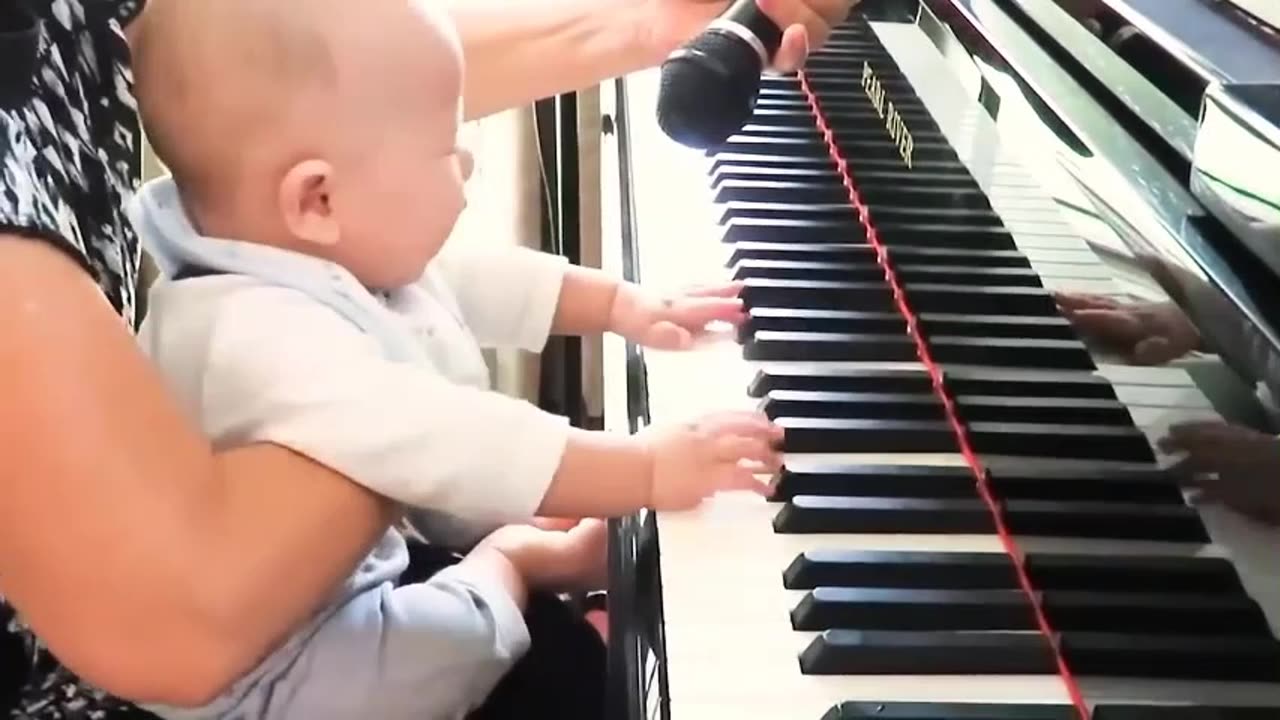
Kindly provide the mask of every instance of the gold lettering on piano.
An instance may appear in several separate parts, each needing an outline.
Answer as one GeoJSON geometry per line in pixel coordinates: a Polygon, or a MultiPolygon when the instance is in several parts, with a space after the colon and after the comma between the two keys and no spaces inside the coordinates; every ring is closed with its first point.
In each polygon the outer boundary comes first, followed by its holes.
{"type": "Polygon", "coordinates": [[[877,114],[885,123],[885,128],[891,140],[895,144],[902,159],[908,168],[913,168],[913,159],[914,142],[904,119],[896,109],[891,99],[888,99],[884,88],[867,61],[864,61],[862,72],[862,86],[877,114]]]}

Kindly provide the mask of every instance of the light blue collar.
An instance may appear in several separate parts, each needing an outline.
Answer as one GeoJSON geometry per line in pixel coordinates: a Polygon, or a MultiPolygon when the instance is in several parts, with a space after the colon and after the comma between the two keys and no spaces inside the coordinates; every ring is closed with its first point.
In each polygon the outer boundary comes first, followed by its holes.
{"type": "MultiPolygon", "coordinates": [[[[250,276],[267,283],[297,290],[324,304],[381,342],[389,359],[406,361],[422,359],[424,350],[399,325],[385,303],[366,288],[346,268],[323,259],[259,244],[201,235],[191,224],[173,180],[167,176],[146,182],[130,203],[129,214],[149,255],[154,259],[162,274],[170,278],[184,267],[203,268],[223,273],[250,276]]],[[[395,302],[399,294],[411,290],[404,288],[389,292],[387,302],[395,302]]]]}

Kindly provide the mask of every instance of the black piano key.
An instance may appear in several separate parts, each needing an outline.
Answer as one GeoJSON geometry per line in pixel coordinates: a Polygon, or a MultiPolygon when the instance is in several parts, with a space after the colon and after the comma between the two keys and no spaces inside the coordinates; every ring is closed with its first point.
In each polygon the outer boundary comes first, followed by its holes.
{"type": "Polygon", "coordinates": [[[1155,458],[1150,442],[1138,428],[1107,425],[1087,425],[1056,423],[993,422],[970,422],[966,424],[971,444],[976,452],[983,455],[1031,456],[1053,458],[1126,461],[1152,463],[1155,458]]]}
{"type": "Polygon", "coordinates": [[[1020,589],[987,589],[975,590],[819,587],[809,591],[790,613],[792,628],[799,631],[819,631],[833,629],[907,631],[980,630],[1034,630],[1037,626],[1034,608],[1027,595],[1020,589]]]}
{"type": "Polygon", "coordinates": [[[952,313],[925,313],[918,316],[918,325],[926,336],[964,336],[1070,340],[1079,339],[1069,320],[1063,317],[992,315],[968,315],[952,313]]]}
{"type": "Polygon", "coordinates": [[[1229,560],[1218,557],[1201,556],[1117,555],[1081,555],[1046,553],[1029,553],[1024,561],[1026,569],[1036,587],[1048,589],[1067,589],[1164,592],[1244,593],[1239,575],[1229,560]]]}
{"type": "Polygon", "coordinates": [[[914,361],[917,357],[917,345],[908,335],[841,334],[762,330],[754,332],[743,342],[744,358],[755,361],[914,361]]]}
{"type": "MultiPolygon", "coordinates": [[[[851,133],[841,133],[841,127],[848,128],[849,124],[828,120],[834,127],[834,142],[841,156],[856,161],[863,159],[898,159],[902,152],[897,145],[886,138],[873,140],[860,138],[851,133]]],[[[958,156],[954,149],[945,142],[915,141],[912,147],[913,165],[916,160],[926,162],[958,162],[958,156]]],[[[870,122],[863,126],[874,127],[870,122]]]]}
{"type": "MultiPolygon", "coordinates": [[[[918,388],[933,389],[932,381],[923,368],[867,368],[815,365],[811,366],[770,366],[759,370],[747,389],[750,397],[760,397],[770,389],[858,392],[868,391],[913,392],[918,388]]],[[[1033,375],[1018,375],[1002,371],[948,368],[943,372],[947,387],[956,395],[1035,396],[1039,397],[1116,399],[1114,388],[1101,376],[1077,372],[1063,373],[1040,372],[1033,375]]]]}
{"type": "Polygon", "coordinates": [[[815,121],[811,121],[807,126],[790,122],[773,122],[766,118],[757,117],[753,115],[740,129],[735,135],[751,136],[764,135],[790,137],[798,137],[822,140],[823,136],[815,121]]]}
{"type": "Polygon", "coordinates": [[[780,509],[773,521],[774,532],[785,534],[877,533],[898,534],[992,534],[996,531],[993,517],[987,505],[981,499],[945,499],[795,496],[780,509]]]}
{"type": "MultiPolygon", "coordinates": [[[[914,703],[892,702],[841,702],[827,711],[820,720],[1082,720],[1076,708],[1070,705],[994,703],[914,703]]],[[[1262,720],[1262,718],[1208,716],[1203,718],[1189,716],[1186,720],[1262,720]]],[[[1166,720],[1165,718],[1147,717],[1136,717],[1098,718],[1095,711],[1094,720],[1166,720]]],[[[1171,717],[1167,720],[1185,720],[1181,717],[1171,717]]]]}
{"type": "Polygon", "coordinates": [[[731,251],[725,264],[727,268],[732,268],[742,262],[751,260],[859,264],[877,264],[876,248],[866,243],[851,244],[791,242],[732,241],[731,251]]]}
{"type": "MultiPolygon", "coordinates": [[[[748,309],[747,318],[739,327],[739,338],[745,338],[760,330],[839,333],[907,333],[905,318],[899,312],[882,312],[874,313],[824,308],[759,307],[748,309]]],[[[1044,318],[1023,318],[1003,316],[929,314],[918,318],[918,324],[926,338],[935,333],[945,336],[973,337],[999,339],[1079,341],[1068,323],[1039,322],[1044,318]]],[[[872,276],[869,271],[860,278],[867,282],[872,276]]],[[[745,273],[734,273],[735,279],[744,279],[745,273]]]]}
{"type": "Polygon", "coordinates": [[[827,168],[774,165],[753,165],[744,163],[722,165],[713,173],[711,186],[713,190],[719,190],[734,183],[765,181],[780,181],[836,185],[846,194],[841,197],[847,198],[847,192],[834,166],[827,168]]]}
{"type": "Polygon", "coordinates": [[[1019,585],[1016,570],[1011,558],[1003,553],[811,550],[798,555],[784,572],[784,588],[798,590],[807,590],[822,586],[870,587],[938,589],[1017,589],[1019,585]]]}
{"type": "Polygon", "coordinates": [[[1086,346],[1078,339],[1013,338],[1005,337],[972,337],[938,335],[927,337],[930,353],[935,362],[943,363],[1062,370],[1092,370],[1097,368],[1086,346]]]}
{"type": "Polygon", "coordinates": [[[943,421],[903,420],[871,420],[786,417],[777,419],[776,424],[784,429],[783,451],[787,452],[814,453],[830,452],[865,453],[947,453],[958,452],[957,440],[950,425],[943,421]]]}
{"type": "Polygon", "coordinates": [[[1126,406],[1117,400],[1110,399],[959,395],[954,397],[960,419],[969,422],[1009,422],[1054,423],[1111,425],[1133,425],[1133,419],[1126,406]]]}
{"type": "Polygon", "coordinates": [[[712,176],[723,166],[742,164],[749,164],[757,166],[795,167],[804,168],[811,168],[834,172],[837,167],[834,160],[828,156],[822,157],[810,157],[767,155],[747,153],[730,153],[726,152],[718,154],[712,162],[708,171],[712,176]]]}
{"type": "Polygon", "coordinates": [[[883,282],[851,282],[820,280],[797,280],[762,278],[746,278],[739,296],[747,308],[763,306],[786,307],[810,307],[878,312],[892,312],[897,310],[890,285],[883,282]]]}
{"type": "Polygon", "coordinates": [[[860,223],[828,220],[784,218],[734,218],[726,223],[722,242],[729,243],[752,241],[814,243],[831,243],[861,245],[867,243],[864,227],[860,223]]]}
{"type": "MultiPolygon", "coordinates": [[[[917,283],[933,283],[950,284],[961,283],[988,286],[1032,287],[1043,287],[1038,274],[1031,268],[993,268],[974,266],[906,264],[895,262],[895,274],[908,291],[917,283]]],[[[899,257],[894,255],[895,261],[899,257]]]]}
{"type": "Polygon", "coordinates": [[[1180,705],[1158,704],[1143,705],[1135,704],[1117,704],[1103,703],[1095,706],[1091,715],[1092,720],[1277,720],[1280,716],[1280,705],[1268,706],[1217,706],[1186,704],[1180,705]]]}
{"type": "Polygon", "coordinates": [[[900,314],[891,312],[864,312],[822,309],[805,309],[766,307],[756,307],[747,309],[746,317],[739,326],[739,339],[744,342],[756,333],[763,331],[813,332],[820,333],[842,333],[907,336],[906,322],[900,314]]]}
{"type": "Polygon", "coordinates": [[[776,156],[792,156],[816,158],[829,156],[829,148],[825,140],[820,138],[760,135],[734,135],[717,145],[708,149],[707,154],[714,157],[723,154],[756,154],[776,156]]]}
{"type": "Polygon", "coordinates": [[[898,368],[850,368],[836,369],[816,366],[812,369],[785,366],[764,368],[758,371],[748,387],[748,396],[755,398],[762,397],[772,390],[799,390],[861,392],[926,393],[933,391],[933,385],[929,375],[922,370],[898,368]]]}
{"type": "Polygon", "coordinates": [[[957,186],[949,186],[943,183],[929,183],[925,180],[919,184],[875,183],[871,177],[859,174],[859,190],[862,200],[873,207],[882,205],[903,206],[962,208],[990,211],[991,205],[986,195],[981,192],[975,184],[964,183],[957,186]]]}
{"type": "MultiPolygon", "coordinates": [[[[796,110],[775,110],[760,108],[756,108],[751,117],[753,121],[778,125],[787,125],[806,128],[816,127],[816,121],[811,111],[807,108],[796,110]]],[[[768,96],[768,91],[762,87],[762,95],[768,96]]]]}
{"type": "MultiPolygon", "coordinates": [[[[854,90],[817,91],[818,103],[826,117],[841,111],[855,113],[864,117],[878,117],[878,112],[869,102],[865,94],[860,89],[854,90]]],[[[798,82],[770,85],[762,85],[756,103],[756,108],[791,107],[810,108],[810,96],[798,82]]],[[[929,125],[924,129],[933,129],[937,127],[926,111],[922,111],[918,106],[910,107],[904,106],[902,110],[904,117],[916,119],[929,125]]],[[[817,86],[812,84],[810,90],[814,90],[817,86]]],[[[811,76],[811,82],[818,79],[811,76]]],[[[881,127],[884,119],[880,119],[881,127]]]]}
{"type": "MultiPolygon", "coordinates": [[[[1020,588],[1012,558],[1003,552],[972,553],[842,550],[811,550],[798,555],[784,572],[784,586],[789,589],[810,589],[820,586],[881,587],[949,589],[1020,588]]],[[[1245,592],[1233,565],[1223,557],[1030,553],[1024,557],[1024,568],[1033,587],[1046,591],[1094,591],[1120,593],[1192,594],[1197,593],[1245,597],[1245,592]]]]}
{"type": "MultiPolygon", "coordinates": [[[[1132,426],[1132,419],[1125,405],[1113,400],[980,396],[960,396],[954,400],[961,419],[988,422],[1047,422],[1069,424],[1132,426]]],[[[863,405],[888,406],[898,405],[927,406],[943,411],[941,401],[933,391],[905,394],[898,393],[795,390],[774,390],[767,393],[760,407],[775,417],[853,418],[866,417],[863,405]]],[[[1065,475],[1074,483],[1081,474],[1077,472],[1065,475]]],[[[803,335],[803,333],[776,333],[780,335],[803,335]]],[[[852,342],[857,346],[871,344],[852,342]]],[[[1060,484],[1059,476],[1051,476],[1060,484]]],[[[911,413],[904,407],[903,413],[911,413]]]]}
{"type": "Polygon", "coordinates": [[[1106,378],[1096,375],[1077,372],[1055,373],[1038,373],[1033,376],[1018,376],[997,371],[946,369],[944,373],[946,385],[955,395],[999,395],[1094,398],[1116,398],[1114,389],[1106,378]]]}
{"type": "Polygon", "coordinates": [[[1042,592],[1040,600],[1050,627],[1061,632],[1077,631],[1150,634],[1154,635],[1219,634],[1226,636],[1270,636],[1270,630],[1266,617],[1256,602],[1245,594],[1219,595],[1196,592],[1184,594],[1071,590],[1042,592]]]}
{"type": "Polygon", "coordinates": [[[1248,681],[1271,682],[1280,681],[1280,641],[1270,637],[1222,635],[1143,635],[1131,633],[1062,633],[1060,639],[1060,646],[1065,661],[1077,676],[1134,677],[1192,680],[1248,681]]]}
{"type": "Polygon", "coordinates": [[[1003,226],[979,227],[962,227],[940,223],[922,223],[907,225],[897,225],[878,222],[873,220],[878,237],[889,249],[891,255],[900,247],[911,247],[986,250],[1017,250],[1017,245],[1011,233],[1003,226]]]}
{"type": "Polygon", "coordinates": [[[989,484],[1001,499],[1104,501],[1183,504],[1184,500],[1180,485],[1173,474],[1155,467],[1139,469],[1118,468],[1105,464],[1081,467],[1035,466],[999,464],[988,467],[989,484]]]}
{"type": "MultiPolygon", "coordinates": [[[[864,121],[857,127],[884,127],[884,117],[871,103],[859,84],[839,82],[838,78],[810,75],[810,88],[817,96],[817,104],[828,122],[843,115],[855,115],[864,121]]],[[[900,104],[895,101],[895,108],[913,132],[936,132],[938,127],[921,104],[906,102],[900,104]]],[[[788,99],[792,96],[783,95],[777,97],[788,99]]]]}
{"type": "Polygon", "coordinates": [[[816,637],[800,655],[801,673],[812,675],[852,675],[889,674],[900,675],[961,674],[969,675],[986,674],[1010,675],[1027,674],[1056,674],[1057,668],[1053,649],[1046,638],[1035,632],[911,632],[844,630],[828,630],[816,637]]]}
{"type": "Polygon", "coordinates": [[[1075,537],[1105,539],[1146,540],[1204,544],[1210,541],[1196,508],[1184,505],[1146,504],[1121,502],[1028,500],[1016,499],[1005,502],[1003,508],[1006,528],[1014,535],[1075,537]]]}
{"type": "MultiPolygon", "coordinates": [[[[791,612],[792,629],[807,631],[842,629],[931,631],[938,630],[1032,630],[1038,627],[1032,602],[1023,589],[912,589],[869,587],[819,587],[810,590],[791,612]]],[[[1152,635],[1221,634],[1225,636],[1269,635],[1269,628],[1258,604],[1244,596],[1162,595],[1135,593],[1063,591],[1038,593],[1048,626],[1058,632],[1129,633],[1152,635]]]]}
{"type": "Polygon", "coordinates": [[[778,472],[773,484],[772,501],[784,501],[798,495],[877,497],[952,498],[977,498],[976,481],[970,468],[957,466],[873,465],[818,461],[791,461],[778,472]]]}
{"type": "Polygon", "coordinates": [[[905,207],[866,203],[869,209],[872,223],[876,225],[900,225],[904,226],[920,223],[943,223],[954,228],[998,229],[1003,227],[1001,217],[991,210],[936,208],[928,207],[905,207]]]}
{"type": "Polygon", "coordinates": [[[860,224],[857,212],[849,203],[761,202],[734,201],[720,204],[722,209],[718,224],[723,225],[734,219],[743,218],[766,219],[780,219],[842,222],[852,224],[860,224]]]}
{"type": "Polygon", "coordinates": [[[817,203],[847,203],[849,199],[848,190],[840,183],[838,178],[827,178],[826,181],[813,181],[803,182],[791,180],[730,180],[721,183],[714,194],[714,202],[721,203],[749,201],[754,202],[789,201],[809,201],[817,203]]]}
{"type": "Polygon", "coordinates": [[[940,266],[971,266],[994,270],[1001,269],[1016,269],[1024,272],[1031,269],[1031,263],[1025,255],[1016,250],[993,250],[962,248],[934,247],[915,247],[900,245],[886,251],[893,266],[903,270],[921,265],[940,266]]]}
{"type": "MultiPolygon", "coordinates": [[[[1154,462],[1154,455],[1148,440],[1138,428],[1111,425],[1005,422],[972,422],[965,425],[973,449],[980,454],[1073,459],[1154,462]]],[[[881,447],[883,452],[953,452],[955,438],[945,442],[941,436],[952,428],[916,427],[907,424],[867,425],[861,422],[836,418],[799,418],[786,420],[796,425],[787,426],[786,447],[793,452],[874,452],[875,442],[886,442],[898,450],[881,447]]]]}
{"type": "MultiPolygon", "coordinates": [[[[838,245],[823,243],[735,241],[726,266],[731,267],[744,260],[764,260],[827,263],[878,263],[876,248],[868,244],[838,245]]],[[[973,265],[992,268],[1031,268],[1030,260],[1017,250],[979,250],[936,247],[935,248],[900,246],[886,251],[892,265],[900,268],[919,264],[940,265],[973,265]]]]}
{"type": "Polygon", "coordinates": [[[1057,305],[1049,291],[1041,287],[1009,287],[922,283],[918,283],[906,288],[908,301],[914,312],[919,314],[935,312],[1054,317],[1059,315],[1057,305]]]}
{"type": "Polygon", "coordinates": [[[942,421],[946,419],[944,408],[939,398],[932,394],[850,393],[828,393],[784,390],[769,392],[759,404],[759,410],[774,420],[786,417],[826,417],[876,419],[924,419],[942,421]]]}
{"type": "MultiPolygon", "coordinates": [[[[977,485],[970,468],[957,466],[857,465],[821,460],[795,460],[786,465],[777,473],[771,498],[777,502],[799,495],[941,498],[976,498],[977,485]]],[[[1107,467],[1069,469],[1038,466],[989,472],[989,485],[995,496],[1003,500],[1105,501],[1139,503],[1185,504],[1180,487],[1173,475],[1153,468],[1149,471],[1120,469],[1107,467]]]]}
{"type": "MultiPolygon", "coordinates": [[[[832,138],[838,143],[845,142],[854,145],[892,145],[893,142],[886,133],[882,122],[874,122],[878,119],[873,112],[864,115],[868,122],[857,127],[855,123],[850,123],[850,127],[844,128],[836,128],[832,138]]],[[[919,132],[912,133],[916,145],[935,146],[946,145],[947,141],[944,134],[936,130],[928,130],[921,128],[919,132]]],[[[862,158],[856,157],[849,157],[850,162],[855,163],[862,158]]]]}
{"type": "MultiPolygon", "coordinates": [[[[906,290],[908,304],[918,313],[941,312],[1031,316],[1058,316],[1057,307],[1050,292],[1042,288],[1001,287],[929,284],[916,284],[906,290]]],[[[878,310],[898,310],[890,297],[891,287],[888,283],[862,283],[850,281],[749,278],[742,298],[750,304],[764,304],[787,307],[815,307],[837,309],[878,310]],[[867,307],[861,304],[871,297],[882,300],[890,296],[889,304],[867,307]],[[755,303],[748,299],[747,293],[752,293],[761,300],[755,303]]]]}
{"type": "MultiPolygon", "coordinates": [[[[876,76],[876,80],[887,92],[886,99],[894,103],[895,108],[903,112],[917,111],[926,112],[923,102],[916,96],[908,79],[890,63],[883,63],[881,52],[873,52],[865,56],[864,61],[871,66],[876,76]]],[[[861,93],[863,102],[870,106],[870,101],[864,92],[862,73],[852,72],[847,67],[840,70],[832,69],[819,70],[815,72],[806,71],[811,87],[815,89],[820,101],[832,93],[848,93],[856,96],[861,93]]]]}
{"type": "Polygon", "coordinates": [[[807,261],[773,260],[744,260],[737,263],[732,269],[732,280],[742,280],[753,277],[800,280],[837,280],[865,282],[886,282],[886,273],[872,257],[856,263],[820,263],[807,261]]]}
{"type": "Polygon", "coordinates": [[[852,179],[856,182],[860,195],[867,187],[881,184],[892,187],[915,186],[923,189],[931,187],[942,189],[967,189],[971,191],[981,193],[980,187],[963,165],[956,165],[951,167],[922,170],[918,167],[911,169],[903,168],[899,162],[896,166],[889,164],[878,165],[859,162],[851,171],[852,179]]]}
{"type": "MultiPolygon", "coordinates": [[[[774,530],[783,533],[886,533],[891,534],[976,533],[995,533],[995,524],[988,505],[981,499],[951,498],[897,498],[796,495],[783,505],[774,519],[774,530]]],[[[1190,507],[1123,503],[1027,500],[1011,500],[1003,504],[1004,525],[1012,534],[1021,536],[1070,537],[1116,540],[1144,540],[1206,544],[1209,540],[1195,509],[1190,507]]]]}

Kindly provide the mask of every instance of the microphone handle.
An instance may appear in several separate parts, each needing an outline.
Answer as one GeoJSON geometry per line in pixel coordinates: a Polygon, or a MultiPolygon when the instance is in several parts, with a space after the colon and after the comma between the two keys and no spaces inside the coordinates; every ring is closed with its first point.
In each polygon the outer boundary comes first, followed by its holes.
{"type": "Polygon", "coordinates": [[[707,31],[730,34],[741,39],[753,48],[759,56],[763,67],[768,67],[781,44],[782,30],[767,16],[758,7],[756,0],[735,0],[730,7],[708,26],[707,31]]]}

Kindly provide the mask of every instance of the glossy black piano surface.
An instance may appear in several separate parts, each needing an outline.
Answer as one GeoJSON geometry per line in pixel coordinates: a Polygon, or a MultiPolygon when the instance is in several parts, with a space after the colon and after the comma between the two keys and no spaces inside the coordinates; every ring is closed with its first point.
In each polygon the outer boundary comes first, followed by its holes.
{"type": "MultiPolygon", "coordinates": [[[[768,521],[716,531],[731,552],[690,541],[692,523],[673,523],[668,537],[652,514],[613,523],[611,683],[617,717],[825,717],[708,700],[724,692],[697,689],[716,665],[750,668],[753,645],[781,652],[767,637],[797,638],[789,658],[770,658],[781,693],[822,692],[826,718],[1078,720],[1081,707],[1066,703],[984,703],[985,690],[951,703],[902,702],[889,689],[906,676],[923,685],[961,676],[1054,679],[1081,690],[1084,709],[1097,720],[1280,718],[1280,564],[1241,557],[1214,557],[1221,525],[1190,501],[1153,440],[1171,420],[1178,391],[1159,378],[1184,377],[1204,408],[1237,427],[1277,434],[1266,400],[1280,384],[1280,276],[1255,256],[1257,238],[1196,199],[1189,177],[1171,173],[1171,144],[1080,81],[1081,67],[1059,57],[1036,19],[1059,7],[1030,0],[867,0],[799,75],[763,78],[755,114],[742,131],[686,168],[705,194],[705,210],[690,213],[691,232],[715,231],[696,242],[720,246],[719,278],[741,280],[749,318],[737,335],[739,362],[754,363],[740,393],[786,429],[787,468],[777,477],[768,521]],[[1095,288],[1110,300],[1198,330],[1202,359],[1180,355],[1150,369],[1075,323],[1063,308],[1095,288]],[[786,609],[716,640],[680,625],[692,580],[666,565],[714,557],[706,572],[736,578],[734,566],[773,562],[749,552],[770,544],[797,549],[773,570],[771,587],[706,586],[725,606],[705,621],[729,625],[750,616],[751,594],[775,594],[786,609]],[[975,538],[983,552],[944,547],[948,537],[975,538]],[[877,538],[915,537],[937,551],[920,551],[877,538]],[[1178,711],[1159,706],[1168,691],[1179,697],[1178,711]],[[925,46],[931,58],[904,51],[925,46]]],[[[661,267],[646,240],[646,214],[678,212],[630,186],[632,173],[660,182],[637,138],[656,140],[651,130],[629,127],[651,109],[630,107],[625,80],[619,87],[616,121],[623,268],[642,283],[661,267]]],[[[678,361],[627,348],[627,409],[632,431],[699,386],[670,390],[678,361]]],[[[1241,94],[1212,89],[1238,116],[1241,94]]],[[[673,250],[673,264],[710,255],[673,250]]],[[[1246,107],[1268,108],[1265,91],[1246,107]]],[[[1272,128],[1260,112],[1253,127],[1272,128]]]]}

